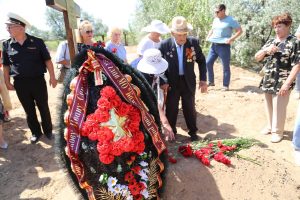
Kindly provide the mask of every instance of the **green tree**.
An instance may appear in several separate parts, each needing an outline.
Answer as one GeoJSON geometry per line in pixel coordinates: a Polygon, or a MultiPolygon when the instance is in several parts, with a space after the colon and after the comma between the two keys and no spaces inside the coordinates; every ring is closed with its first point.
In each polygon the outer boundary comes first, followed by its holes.
{"type": "Polygon", "coordinates": [[[49,31],[47,31],[41,30],[36,27],[32,25],[28,30],[28,33],[35,36],[43,39],[44,40],[49,40],[50,38],[50,36],[49,31]]]}
{"type": "Polygon", "coordinates": [[[150,0],[138,0],[138,3],[134,19],[131,23],[132,33],[138,42],[141,36],[140,30],[154,19],[159,19],[169,24],[174,16],[182,15],[193,25],[194,29],[190,34],[199,37],[202,46],[206,51],[210,43],[205,41],[206,35],[211,28],[211,24],[213,20],[213,9],[215,5],[223,3],[227,6],[227,13],[239,21],[243,29],[243,33],[241,37],[232,44],[232,60],[237,64],[246,67],[251,67],[257,65],[254,61],[254,55],[258,50],[266,41],[266,40],[274,35],[271,25],[271,21],[272,17],[284,12],[290,12],[294,22],[292,26],[292,34],[300,22],[300,13],[298,8],[300,8],[300,0],[287,0],[283,1],[279,0],[225,0],[191,0],[187,1],[183,0],[150,0]]]}
{"type": "Polygon", "coordinates": [[[60,40],[64,40],[66,37],[66,33],[65,29],[63,16],[62,12],[60,12],[56,10],[51,8],[48,8],[47,7],[45,16],[46,14],[47,25],[50,27],[51,31],[51,35],[52,39],[60,40]]]}

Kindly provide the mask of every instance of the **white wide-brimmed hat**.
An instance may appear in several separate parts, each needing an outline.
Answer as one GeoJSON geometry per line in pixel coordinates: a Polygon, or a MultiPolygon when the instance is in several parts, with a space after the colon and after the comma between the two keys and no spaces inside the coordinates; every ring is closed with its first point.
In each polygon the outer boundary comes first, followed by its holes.
{"type": "Polygon", "coordinates": [[[6,22],[4,23],[7,24],[17,24],[28,28],[29,27],[31,26],[29,22],[20,16],[14,13],[10,12],[7,15],[8,18],[6,22]]]}
{"type": "Polygon", "coordinates": [[[161,53],[158,49],[150,48],[152,49],[148,49],[144,52],[143,57],[138,64],[137,67],[138,70],[144,73],[157,75],[163,73],[168,67],[168,62],[164,59],[162,57],[161,53]]]}
{"type": "Polygon", "coordinates": [[[181,34],[187,33],[192,30],[193,30],[193,28],[191,24],[187,22],[185,18],[182,16],[177,16],[172,19],[171,32],[181,34]]]}
{"type": "Polygon", "coordinates": [[[170,29],[169,28],[166,24],[159,20],[153,20],[150,25],[147,26],[142,29],[142,31],[147,32],[154,32],[162,34],[165,34],[170,33],[170,29]]]}

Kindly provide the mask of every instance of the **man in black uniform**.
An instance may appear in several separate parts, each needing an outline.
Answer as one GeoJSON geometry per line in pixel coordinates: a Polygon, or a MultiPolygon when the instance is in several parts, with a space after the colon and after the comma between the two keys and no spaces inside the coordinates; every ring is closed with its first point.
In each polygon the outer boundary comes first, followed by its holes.
{"type": "Polygon", "coordinates": [[[41,114],[42,126],[43,132],[48,139],[52,139],[52,126],[51,117],[48,104],[48,96],[46,82],[43,74],[48,70],[50,77],[49,83],[54,89],[58,83],[55,78],[53,64],[49,53],[42,39],[40,39],[25,33],[25,27],[30,25],[27,21],[21,17],[13,13],[9,13],[6,25],[7,30],[9,33],[11,38],[3,42],[3,56],[4,76],[6,85],[9,90],[16,90],[17,95],[26,113],[27,122],[32,134],[30,139],[32,143],[36,143],[42,135],[42,131],[37,117],[35,105],[37,106],[41,114]],[[14,80],[13,85],[10,81],[10,75],[14,80]]]}

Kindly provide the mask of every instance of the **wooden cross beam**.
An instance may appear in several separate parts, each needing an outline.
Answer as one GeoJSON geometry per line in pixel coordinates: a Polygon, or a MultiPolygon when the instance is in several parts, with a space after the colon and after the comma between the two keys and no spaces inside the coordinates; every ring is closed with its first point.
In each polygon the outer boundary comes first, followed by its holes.
{"type": "Polygon", "coordinates": [[[80,18],[80,7],[76,4],[75,4],[73,0],[46,0],[46,5],[51,7],[61,12],[63,12],[65,28],[66,30],[67,39],[69,48],[70,58],[72,62],[73,59],[77,51],[77,48],[75,48],[76,44],[74,36],[74,31],[77,27],[77,19],[75,18],[80,18]]]}

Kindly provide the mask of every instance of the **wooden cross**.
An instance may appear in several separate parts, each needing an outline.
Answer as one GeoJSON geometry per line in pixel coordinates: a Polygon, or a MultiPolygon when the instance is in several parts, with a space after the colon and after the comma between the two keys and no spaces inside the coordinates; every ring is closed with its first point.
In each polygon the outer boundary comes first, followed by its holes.
{"type": "Polygon", "coordinates": [[[75,48],[76,44],[74,37],[74,29],[77,29],[77,19],[75,19],[80,17],[80,7],[76,4],[75,4],[73,0],[46,0],[46,5],[51,7],[61,12],[63,12],[65,28],[66,29],[66,33],[68,44],[70,56],[70,60],[72,61],[75,56],[76,51],[77,53],[77,48],[75,48]]]}

